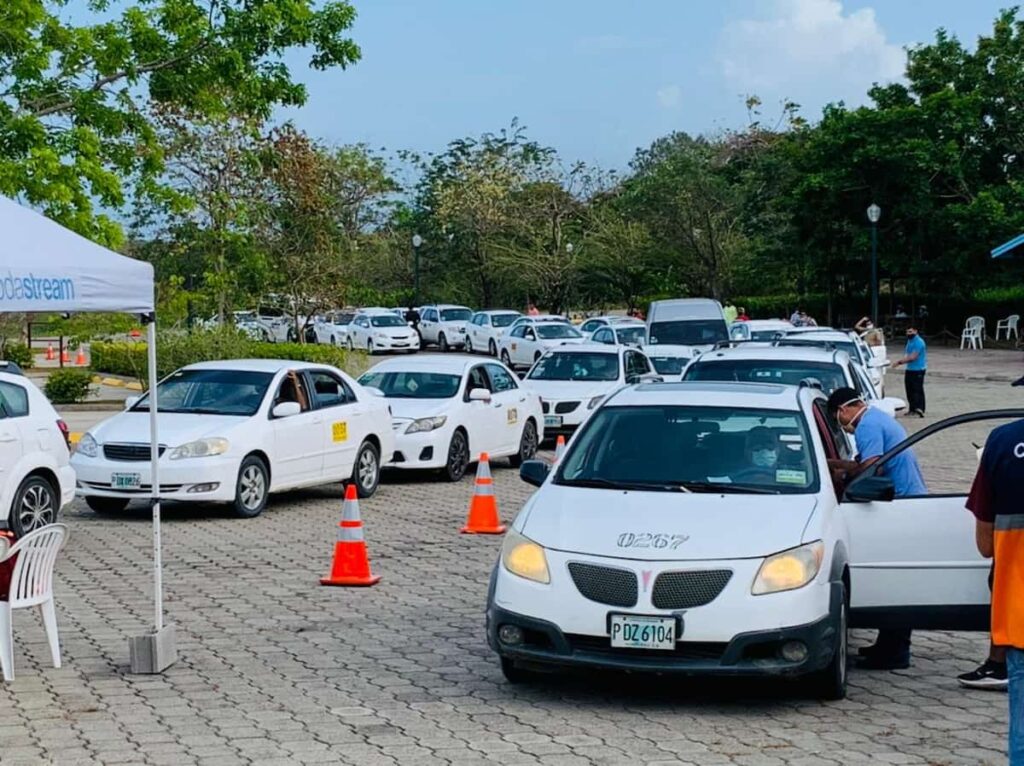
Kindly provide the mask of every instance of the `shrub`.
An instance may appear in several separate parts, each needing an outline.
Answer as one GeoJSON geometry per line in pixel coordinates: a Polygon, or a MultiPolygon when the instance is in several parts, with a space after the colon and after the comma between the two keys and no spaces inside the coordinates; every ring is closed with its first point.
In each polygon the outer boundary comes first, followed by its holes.
{"type": "Polygon", "coordinates": [[[78,403],[84,401],[90,393],[91,374],[83,370],[66,368],[53,371],[49,376],[45,385],[45,394],[53,404],[65,404],[78,403]]]}
{"type": "Polygon", "coordinates": [[[0,357],[7,361],[13,362],[23,369],[28,369],[32,367],[34,363],[34,358],[30,349],[24,344],[12,343],[6,345],[2,350],[0,357]]]}

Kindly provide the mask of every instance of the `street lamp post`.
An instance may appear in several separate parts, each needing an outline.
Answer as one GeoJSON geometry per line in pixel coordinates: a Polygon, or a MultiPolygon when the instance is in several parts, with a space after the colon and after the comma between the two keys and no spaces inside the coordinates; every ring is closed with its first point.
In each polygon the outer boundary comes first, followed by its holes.
{"type": "Polygon", "coordinates": [[[876,204],[872,203],[867,209],[867,217],[871,224],[872,241],[871,266],[872,304],[871,314],[873,323],[877,327],[879,322],[878,313],[878,270],[877,247],[877,224],[880,218],[881,212],[881,208],[876,204]]]}
{"type": "Polygon", "coordinates": [[[412,238],[412,244],[414,251],[414,284],[413,305],[418,307],[419,303],[420,286],[419,281],[419,249],[423,242],[422,237],[418,234],[414,234],[412,238]]]}

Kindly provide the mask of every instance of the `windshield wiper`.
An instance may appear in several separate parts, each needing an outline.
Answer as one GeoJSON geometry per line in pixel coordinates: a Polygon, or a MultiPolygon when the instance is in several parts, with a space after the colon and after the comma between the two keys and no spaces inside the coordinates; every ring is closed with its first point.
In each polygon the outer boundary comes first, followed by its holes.
{"type": "Polygon", "coordinates": [[[639,491],[691,492],[689,488],[681,483],[667,482],[618,481],[596,477],[584,479],[563,479],[557,482],[559,485],[639,491]]]}
{"type": "Polygon", "coordinates": [[[779,490],[770,488],[747,485],[736,484],[725,482],[703,482],[689,481],[683,483],[689,491],[696,492],[716,492],[740,494],[780,494],[779,490]]]}

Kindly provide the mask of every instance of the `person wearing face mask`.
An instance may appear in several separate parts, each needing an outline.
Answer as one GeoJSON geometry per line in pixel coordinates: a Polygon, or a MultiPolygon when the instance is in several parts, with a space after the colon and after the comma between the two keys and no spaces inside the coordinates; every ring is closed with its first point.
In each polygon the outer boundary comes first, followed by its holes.
{"type": "Polygon", "coordinates": [[[765,483],[776,483],[776,470],[778,462],[779,448],[777,437],[769,428],[762,426],[756,426],[749,431],[746,437],[745,452],[747,463],[745,467],[733,475],[733,480],[738,482],[765,483]]]}
{"type": "Polygon", "coordinates": [[[894,362],[893,368],[906,364],[905,385],[910,413],[923,418],[925,414],[926,401],[925,400],[924,381],[927,369],[927,347],[925,341],[920,336],[916,327],[907,327],[906,335],[907,339],[904,356],[894,362]]]}
{"type": "MultiPolygon", "coordinates": [[[[894,418],[878,408],[869,407],[853,388],[839,388],[829,397],[827,409],[843,430],[855,436],[858,452],[856,461],[828,460],[830,469],[839,474],[843,482],[847,482],[876,462],[884,454],[907,438],[907,432],[894,418]]],[[[880,630],[875,644],[861,649],[858,666],[865,669],[902,669],[910,666],[911,631],[903,629],[880,630]]],[[[916,456],[911,449],[906,449],[885,464],[882,472],[893,480],[896,497],[920,496],[928,493],[916,456]]]]}

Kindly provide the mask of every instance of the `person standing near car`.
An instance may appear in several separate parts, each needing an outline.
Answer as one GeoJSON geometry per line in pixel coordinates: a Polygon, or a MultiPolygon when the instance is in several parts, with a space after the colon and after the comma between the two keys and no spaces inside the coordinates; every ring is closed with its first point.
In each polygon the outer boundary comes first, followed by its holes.
{"type": "Polygon", "coordinates": [[[907,341],[904,356],[894,362],[893,367],[906,365],[905,386],[908,402],[909,412],[921,418],[925,417],[926,403],[924,384],[927,367],[927,346],[916,327],[910,326],[906,332],[907,341]]]}
{"type": "Polygon", "coordinates": [[[1024,419],[994,429],[987,440],[966,507],[976,516],[976,545],[982,556],[993,559],[991,638],[994,647],[1006,647],[1006,668],[1009,697],[1009,766],[1024,766],[1024,507],[1021,502],[1021,488],[1024,484],[1024,419]]]}
{"type": "MultiPolygon", "coordinates": [[[[884,454],[905,440],[908,434],[895,418],[877,408],[869,407],[858,392],[851,388],[838,388],[830,395],[826,408],[843,430],[855,436],[858,451],[857,460],[851,461],[829,459],[828,465],[844,484],[876,462],[884,454]]],[[[911,633],[910,629],[884,629],[879,631],[875,644],[861,649],[858,666],[865,669],[888,670],[908,668],[910,663],[911,633]]],[[[916,456],[911,449],[906,449],[885,464],[884,473],[892,479],[896,497],[920,496],[928,493],[916,456]]]]}

